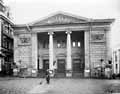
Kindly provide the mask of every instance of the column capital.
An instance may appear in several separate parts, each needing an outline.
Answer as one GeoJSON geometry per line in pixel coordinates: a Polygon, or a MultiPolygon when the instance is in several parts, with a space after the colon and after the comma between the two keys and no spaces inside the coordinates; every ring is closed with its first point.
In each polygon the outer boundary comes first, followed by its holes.
{"type": "Polygon", "coordinates": [[[71,30],[67,29],[65,33],[67,34],[71,34],[73,32],[71,30]]]}
{"type": "Polygon", "coordinates": [[[55,32],[50,32],[49,30],[48,35],[53,35],[54,33],[55,32]]]}

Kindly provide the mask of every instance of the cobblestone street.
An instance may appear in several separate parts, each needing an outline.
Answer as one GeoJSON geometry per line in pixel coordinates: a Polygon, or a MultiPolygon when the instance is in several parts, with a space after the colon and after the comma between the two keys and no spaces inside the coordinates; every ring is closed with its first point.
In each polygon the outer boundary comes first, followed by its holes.
{"type": "Polygon", "coordinates": [[[57,78],[59,79],[51,79],[51,81],[49,85],[46,84],[45,79],[37,78],[0,78],[0,94],[112,94],[109,92],[113,92],[114,89],[114,92],[120,92],[120,90],[115,91],[115,88],[120,88],[120,81],[118,80],[108,80],[92,79],[63,79],[57,78]],[[42,81],[42,84],[39,83],[42,81]]]}

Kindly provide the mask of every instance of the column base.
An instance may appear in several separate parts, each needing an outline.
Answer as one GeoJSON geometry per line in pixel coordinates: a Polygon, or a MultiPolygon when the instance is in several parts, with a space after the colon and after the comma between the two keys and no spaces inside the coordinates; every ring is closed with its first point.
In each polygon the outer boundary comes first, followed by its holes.
{"type": "Polygon", "coordinates": [[[55,71],[53,70],[49,70],[50,76],[50,77],[54,77],[55,71]]]}
{"type": "Polygon", "coordinates": [[[89,69],[85,69],[84,72],[84,77],[90,77],[90,70],[89,69]]]}
{"type": "Polygon", "coordinates": [[[32,69],[31,74],[32,77],[37,77],[37,70],[36,69],[32,69]]]}
{"type": "Polygon", "coordinates": [[[72,77],[72,70],[66,70],[66,77],[72,77]]]}

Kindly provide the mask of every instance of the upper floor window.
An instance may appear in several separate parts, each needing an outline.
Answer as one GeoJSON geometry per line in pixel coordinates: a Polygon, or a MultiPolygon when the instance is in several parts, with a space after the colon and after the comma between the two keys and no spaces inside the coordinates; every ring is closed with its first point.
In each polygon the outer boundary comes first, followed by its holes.
{"type": "Polygon", "coordinates": [[[7,49],[11,49],[9,50],[13,49],[13,40],[8,38],[7,36],[3,35],[2,43],[2,47],[3,47],[7,49]]]}
{"type": "Polygon", "coordinates": [[[9,32],[9,28],[7,24],[5,24],[3,30],[4,32],[8,33],[9,32]]]}
{"type": "Polygon", "coordinates": [[[44,42],[43,40],[43,48],[49,48],[49,42],[45,40],[44,42]]]}
{"type": "Polygon", "coordinates": [[[78,47],[82,46],[81,45],[80,40],[78,43],[78,47]]]}
{"type": "Polygon", "coordinates": [[[59,40],[61,41],[57,41],[57,48],[65,48],[66,46],[66,42],[63,40],[59,40]]]}
{"type": "Polygon", "coordinates": [[[10,24],[4,23],[3,26],[3,32],[8,34],[9,35],[13,35],[13,29],[10,24]]]}
{"type": "Polygon", "coordinates": [[[76,46],[76,42],[72,42],[72,46],[75,47],[76,46]]]}
{"type": "Polygon", "coordinates": [[[73,41],[72,43],[72,47],[81,47],[81,45],[80,41],[73,41]]]}

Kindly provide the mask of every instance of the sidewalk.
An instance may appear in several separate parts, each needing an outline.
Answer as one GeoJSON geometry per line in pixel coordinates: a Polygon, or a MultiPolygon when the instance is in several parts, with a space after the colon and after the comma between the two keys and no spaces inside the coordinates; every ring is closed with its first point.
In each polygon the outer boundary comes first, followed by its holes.
{"type": "MultiPolygon", "coordinates": [[[[50,84],[46,84],[46,80],[41,78],[12,78],[14,79],[10,78],[0,78],[1,80],[0,82],[0,94],[108,94],[110,93],[106,93],[109,89],[109,87],[111,91],[111,85],[114,90],[116,90],[113,88],[119,88],[120,86],[120,80],[108,80],[92,79],[70,79],[60,78],[56,79],[52,78],[50,82],[50,84]],[[1,90],[4,90],[4,92],[8,91],[10,93],[1,93],[2,92],[1,90]],[[44,83],[40,84],[41,80],[44,83]],[[10,79],[11,80],[6,80],[6,79],[10,79]]],[[[117,90],[116,92],[118,92],[117,90]]]]}
{"type": "Polygon", "coordinates": [[[102,84],[103,85],[105,84],[101,81],[97,80],[97,81],[86,79],[51,79],[51,83],[49,85],[44,82],[42,85],[36,85],[33,89],[28,92],[28,94],[105,94],[103,90],[102,84]]]}
{"type": "Polygon", "coordinates": [[[45,81],[42,85],[38,85],[38,83],[33,89],[28,92],[28,94],[110,94],[106,92],[109,92],[105,90],[108,89],[108,86],[116,84],[120,84],[119,80],[107,80],[91,79],[51,79],[51,83],[48,85],[45,81]]]}

